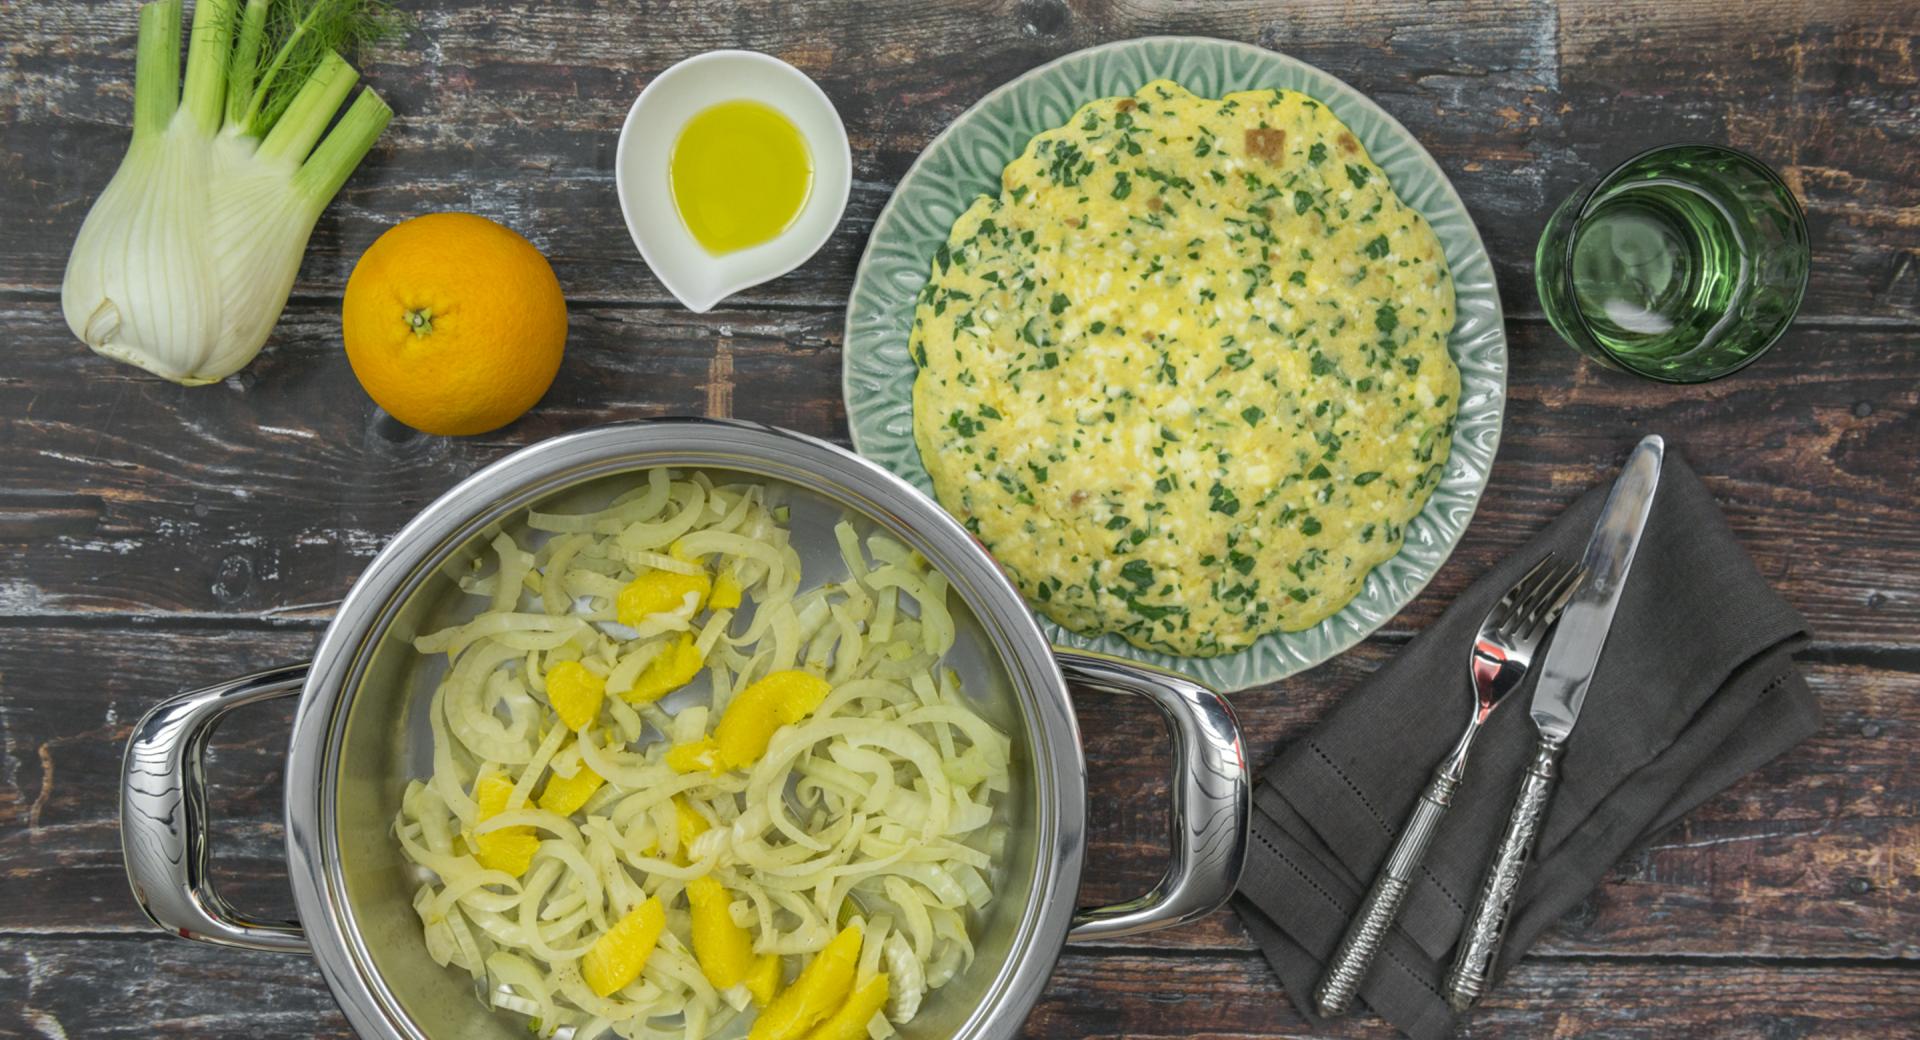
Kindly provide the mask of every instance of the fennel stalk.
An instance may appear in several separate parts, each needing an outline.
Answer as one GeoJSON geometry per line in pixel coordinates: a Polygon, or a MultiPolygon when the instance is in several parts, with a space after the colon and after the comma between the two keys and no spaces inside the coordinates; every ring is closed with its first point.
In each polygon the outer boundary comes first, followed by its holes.
{"type": "Polygon", "coordinates": [[[132,137],[122,163],[84,220],[62,280],[62,309],[72,331],[97,352],[188,386],[217,382],[246,365],[263,347],[287,300],[315,221],[390,122],[392,111],[372,90],[362,90],[329,132],[327,127],[359,76],[337,50],[389,27],[385,6],[362,0],[200,0],[195,5],[184,79],[179,67],[182,0],[153,0],[140,8],[132,137]]]}

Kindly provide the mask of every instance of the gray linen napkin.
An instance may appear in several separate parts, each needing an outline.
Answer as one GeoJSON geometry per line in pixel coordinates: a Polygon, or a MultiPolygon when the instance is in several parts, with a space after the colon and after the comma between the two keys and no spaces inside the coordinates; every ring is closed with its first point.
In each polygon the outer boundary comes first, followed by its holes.
{"type": "MultiPolygon", "coordinates": [[[[1711,796],[1812,733],[1818,725],[1816,701],[1790,657],[1808,638],[1804,619],[1769,589],[1733,536],[1698,477],[1669,449],[1649,522],[1580,720],[1563,754],[1561,779],[1545,818],[1536,858],[1518,894],[1496,979],[1558,918],[1581,901],[1620,857],[1711,796]]],[[[1251,853],[1234,905],[1300,1011],[1312,1018],[1310,993],[1430,773],[1458,736],[1468,706],[1467,659],[1472,636],[1492,603],[1547,550],[1577,560],[1607,494],[1604,485],[1585,494],[1521,550],[1484,575],[1406,648],[1343,699],[1314,731],[1284,749],[1256,786],[1251,853]]],[[[1415,1040],[1445,1037],[1455,1022],[1442,994],[1452,951],[1533,746],[1530,680],[1509,695],[1478,739],[1466,775],[1361,997],[1371,1008],[1415,1040]]]]}

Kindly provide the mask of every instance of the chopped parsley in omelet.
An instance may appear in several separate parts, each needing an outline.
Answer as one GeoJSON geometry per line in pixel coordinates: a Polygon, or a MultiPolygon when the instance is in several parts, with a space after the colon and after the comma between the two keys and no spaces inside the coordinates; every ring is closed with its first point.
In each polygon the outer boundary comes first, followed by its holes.
{"type": "Polygon", "coordinates": [[[1336,612],[1358,592],[1371,569],[1392,556],[1443,473],[1460,388],[1448,348],[1455,298],[1440,244],[1423,218],[1400,200],[1354,136],[1324,105],[1301,93],[1267,89],[1207,100],[1162,80],[1133,95],[1090,102],[1065,126],[1039,134],[1005,170],[999,198],[982,197],[956,221],[917,304],[910,345],[916,365],[914,435],[941,502],[981,539],[1038,609],[1078,633],[1116,632],[1140,647],[1200,657],[1236,651],[1270,630],[1303,630],[1336,612]]]}

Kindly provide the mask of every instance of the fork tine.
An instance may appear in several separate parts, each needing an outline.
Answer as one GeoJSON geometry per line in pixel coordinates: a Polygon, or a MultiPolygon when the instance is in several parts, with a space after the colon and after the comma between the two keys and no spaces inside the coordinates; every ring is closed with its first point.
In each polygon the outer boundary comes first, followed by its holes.
{"type": "Polygon", "coordinates": [[[1554,567],[1539,578],[1527,592],[1503,627],[1502,633],[1517,642],[1546,604],[1550,602],[1558,586],[1563,583],[1567,574],[1578,571],[1578,565],[1571,562],[1556,561],[1554,567]]]}
{"type": "Polygon", "coordinates": [[[1516,614],[1519,603],[1533,591],[1542,577],[1556,565],[1557,557],[1550,551],[1510,587],[1490,611],[1482,626],[1484,630],[1503,630],[1516,614]]]}
{"type": "Polygon", "coordinates": [[[1578,587],[1585,574],[1584,568],[1570,564],[1539,601],[1537,610],[1532,613],[1519,637],[1524,643],[1535,643],[1557,618],[1578,587]]]}
{"type": "Polygon", "coordinates": [[[1521,638],[1536,641],[1539,633],[1546,627],[1540,620],[1553,616],[1554,604],[1561,594],[1577,586],[1578,576],[1584,572],[1577,563],[1569,562],[1555,577],[1540,590],[1524,619],[1521,638]]]}
{"type": "Polygon", "coordinates": [[[1482,628],[1502,637],[1510,637],[1535,597],[1556,578],[1563,565],[1555,554],[1548,553],[1514,585],[1490,613],[1482,628]]]}

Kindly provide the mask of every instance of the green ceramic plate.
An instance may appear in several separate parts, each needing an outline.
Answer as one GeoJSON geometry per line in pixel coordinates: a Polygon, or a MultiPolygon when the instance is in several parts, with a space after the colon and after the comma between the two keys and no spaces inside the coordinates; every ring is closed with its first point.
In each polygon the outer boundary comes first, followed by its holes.
{"type": "Polygon", "coordinates": [[[1501,431],[1507,362],[1502,312],[1488,255],[1462,202],[1434,160],[1396,120],[1347,84],[1308,64],[1255,46],[1204,38],[1155,36],[1078,51],[1018,77],[979,101],[925,149],[879,216],[855,279],[846,320],[844,391],[854,446],[931,495],[933,489],[912,437],[911,386],[916,372],[906,350],[916,294],[928,279],[932,255],[958,217],[978,195],[998,192],[1003,168],[1037,132],[1064,124],[1081,105],[1096,98],[1131,94],[1146,82],[1164,76],[1207,98],[1243,89],[1289,88],[1324,102],[1354,131],[1404,201],[1420,210],[1439,236],[1455,282],[1458,318],[1448,344],[1463,378],[1457,428],[1443,481],[1407,531],[1401,553],[1372,571],[1359,595],[1339,612],[1306,631],[1269,634],[1241,652],[1214,658],[1174,657],[1138,649],[1116,636],[1086,637],[1041,619],[1054,641],[1172,667],[1226,691],[1271,682],[1320,663],[1356,644],[1404,607],[1439,570],[1469,523],[1489,475],[1501,431]]]}

